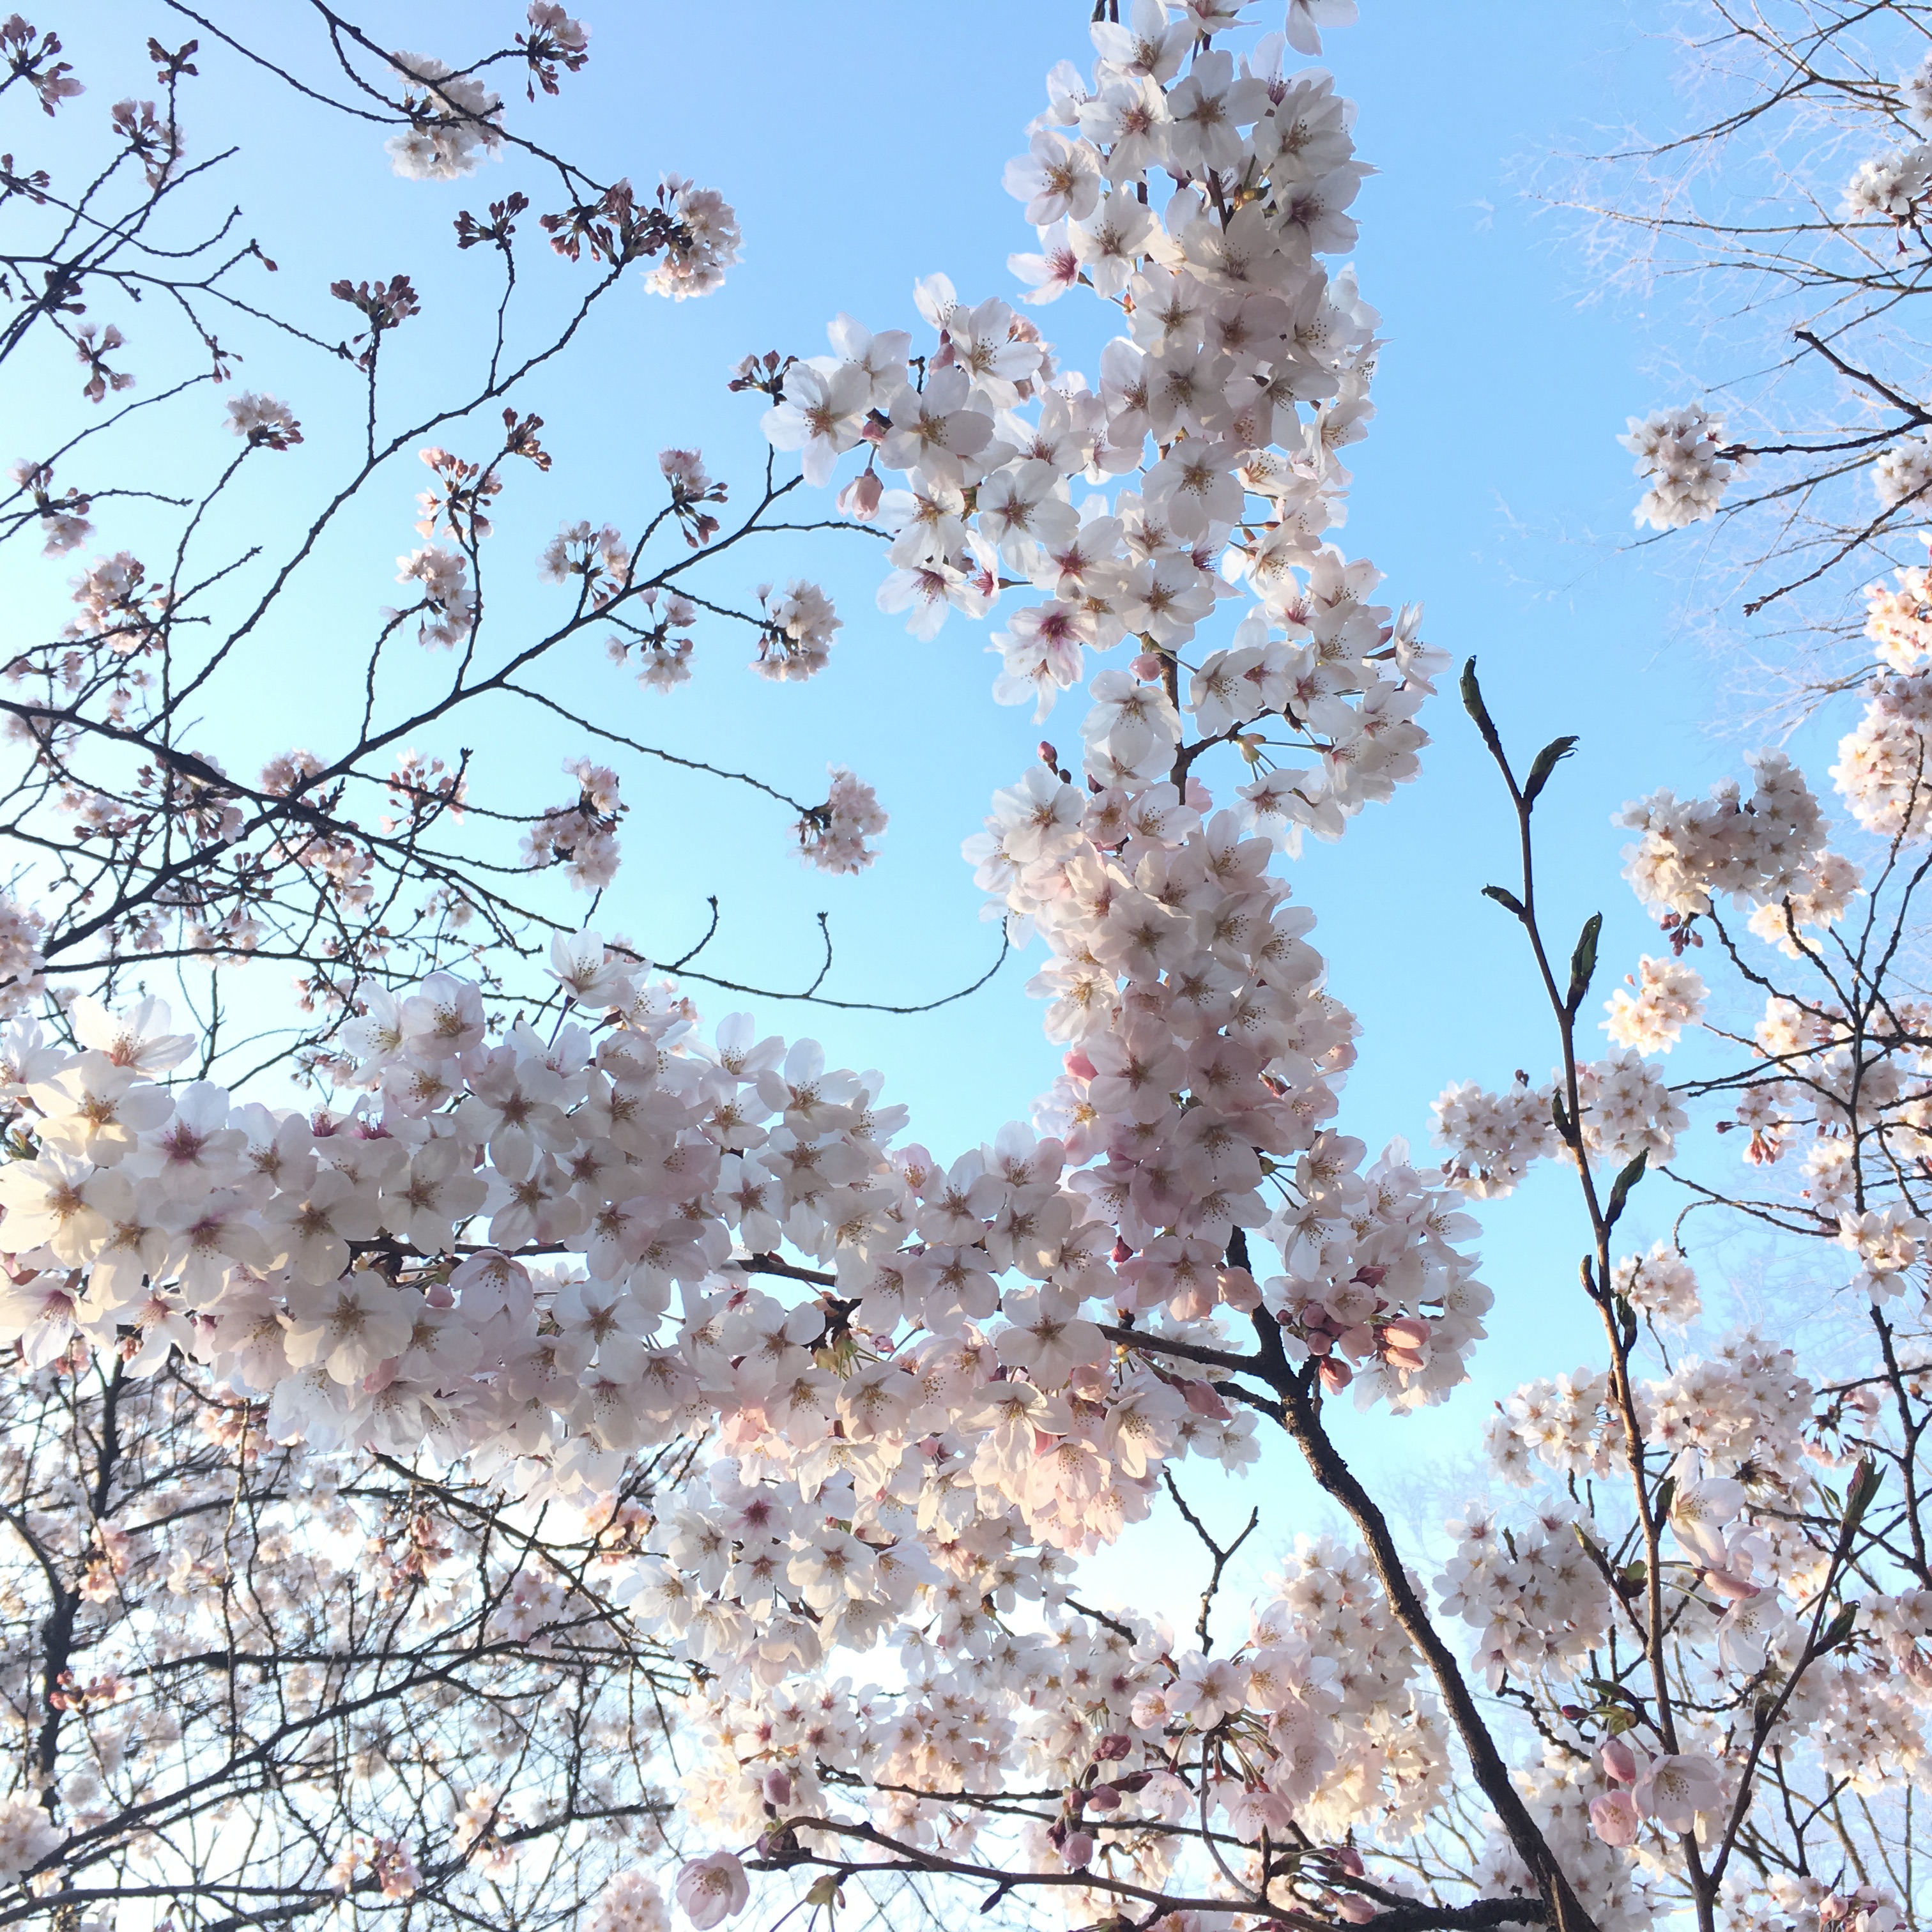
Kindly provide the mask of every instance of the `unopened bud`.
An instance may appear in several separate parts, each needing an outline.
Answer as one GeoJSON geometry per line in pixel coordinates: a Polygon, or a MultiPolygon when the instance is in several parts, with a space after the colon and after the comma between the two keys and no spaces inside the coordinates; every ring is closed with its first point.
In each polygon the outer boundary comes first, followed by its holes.
{"type": "Polygon", "coordinates": [[[1215,1420],[1227,1420],[1232,1414],[1225,1401],[1208,1382],[1190,1379],[1180,1385],[1188,1409],[1215,1420]]]}
{"type": "Polygon", "coordinates": [[[877,512],[883,495],[883,483],[874,471],[868,469],[848,484],[840,493],[837,499],[838,507],[848,516],[869,520],[877,512]]]}

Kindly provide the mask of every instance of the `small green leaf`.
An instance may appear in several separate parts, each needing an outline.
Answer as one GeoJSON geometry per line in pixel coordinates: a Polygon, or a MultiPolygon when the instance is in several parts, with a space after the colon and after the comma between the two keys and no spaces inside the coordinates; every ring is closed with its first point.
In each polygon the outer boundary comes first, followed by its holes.
{"type": "Polygon", "coordinates": [[[1847,1643],[1852,1635],[1858,1610],[1855,1604],[1847,1604],[1842,1606],[1819,1641],[1820,1654],[1828,1653],[1847,1643]]]}
{"type": "Polygon", "coordinates": [[[1602,924],[1602,914],[1594,914],[1585,922],[1573,954],[1567,1009],[1573,1015],[1577,1012],[1587,992],[1597,964],[1598,941],[1602,924]]]}
{"type": "Polygon", "coordinates": [[[1553,1093],[1552,1096],[1552,1118],[1559,1136],[1566,1145],[1574,1143],[1571,1124],[1560,1093],[1553,1093]]]}
{"type": "Polygon", "coordinates": [[[1503,757],[1499,734],[1489,713],[1481,694],[1476,674],[1476,659],[1473,656],[1467,660],[1460,677],[1460,692],[1464,706],[1476,724],[1486,746],[1500,763],[1503,757]]]}
{"type": "Polygon", "coordinates": [[[1640,1150],[1634,1159],[1623,1168],[1612,1183],[1606,1212],[1606,1226],[1613,1227],[1622,1214],[1630,1190],[1642,1177],[1647,1168],[1648,1150],[1640,1150]]]}
{"type": "Polygon", "coordinates": [[[1841,1528],[1841,1541],[1848,1544],[1882,1482],[1882,1471],[1868,1456],[1862,1458],[1856,1469],[1848,1489],[1841,1528]]]}
{"type": "Polygon", "coordinates": [[[838,1901],[839,1881],[838,1874],[827,1873],[815,1881],[806,1895],[806,1902],[814,1906],[827,1908],[834,1905],[838,1901]]]}
{"type": "Polygon", "coordinates": [[[1524,788],[1524,803],[1532,806],[1552,776],[1558,763],[1573,754],[1580,740],[1576,735],[1558,737],[1539,752],[1531,768],[1524,788]]]}
{"type": "Polygon", "coordinates": [[[1482,889],[1482,894],[1502,906],[1520,920],[1526,921],[1528,917],[1526,908],[1518,898],[1508,890],[1496,885],[1489,885],[1482,889]]]}

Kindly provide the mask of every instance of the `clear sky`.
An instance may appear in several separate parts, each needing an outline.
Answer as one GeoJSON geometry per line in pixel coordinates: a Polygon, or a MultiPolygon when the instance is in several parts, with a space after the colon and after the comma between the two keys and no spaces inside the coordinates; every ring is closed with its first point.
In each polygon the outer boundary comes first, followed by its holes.
{"type": "MultiPolygon", "coordinates": [[[[1552,148],[1591,146],[1600,129],[1671,116],[1663,8],[1364,0],[1362,25],[1330,35],[1325,60],[1360,105],[1359,149],[1380,171],[1360,196],[1360,280],[1388,340],[1343,544],[1386,571],[1391,600],[1422,599],[1432,644],[1480,659],[1494,712],[1524,757],[1559,732],[1582,734],[1546,807],[1550,903],[1562,941],[1590,910],[1606,913],[1604,992],[1653,938],[1618,874],[1617,806],[1660,784],[1700,790],[1748,748],[1707,733],[1721,683],[1649,551],[1630,550],[1630,459],[1614,442],[1627,414],[1665,403],[1646,368],[1676,339],[1668,309],[1589,302],[1574,247],[1517,186],[1552,148]]],[[[656,452],[669,443],[701,446],[715,473],[747,484],[760,455],[757,400],[725,393],[730,367],[747,350],[821,351],[826,321],[843,309],[874,328],[914,326],[914,279],[943,269],[967,298],[1018,293],[1005,259],[1034,238],[1000,180],[1056,60],[1088,61],[1085,0],[985,0],[970,10],[898,0],[724,0],[708,7],[585,0],[594,57],[558,101],[512,102],[512,124],[602,173],[649,183],[668,168],[718,186],[739,210],[746,256],[720,295],[677,306],[634,292],[604,308],[565,368],[529,388],[556,468],[516,481],[494,544],[499,612],[535,623],[551,598],[531,566],[560,520],[637,521],[656,500],[656,452]]],[[[923,645],[872,606],[880,563],[858,538],[802,539],[716,588],[810,574],[831,590],[846,621],[830,671],[803,688],[752,677],[743,634],[700,628],[694,682],[669,698],[640,691],[588,649],[572,686],[584,706],[651,742],[760,772],[798,796],[820,797],[828,759],[874,783],[892,819],[880,864],[854,881],[806,874],[785,856],[783,815],[725,785],[644,777],[634,786],[615,926],[663,957],[694,938],[716,892],[724,923],[707,959],[727,976],[789,987],[818,970],[813,915],[829,910],[839,951],[827,992],[896,1003],[932,997],[977,976],[997,946],[957,848],[1040,736],[1030,712],[994,707],[984,632],[957,620],[923,645]]],[[[1342,1124],[1376,1146],[1400,1133],[1426,1150],[1429,1102],[1452,1079],[1542,1076],[1556,1049],[1510,922],[1478,889],[1508,875],[1510,824],[1473,734],[1448,688],[1423,718],[1436,736],[1422,779],[1292,868],[1296,895],[1318,909],[1334,988],[1365,1025],[1342,1124]]],[[[378,139],[254,80],[203,35],[202,89],[239,103],[232,194],[318,328],[340,330],[325,283],[410,271],[427,298],[397,358],[431,386],[475,344],[488,264],[451,248],[448,220],[517,183],[508,166],[452,185],[392,182],[378,139]]],[[[1055,1072],[1019,959],[974,1000],[916,1019],[758,1005],[768,1028],[817,1033],[836,1064],[880,1067],[936,1152],[989,1138],[1055,1072]]],[[[1425,1487],[1449,1486],[1492,1396],[1597,1352],[1571,1306],[1580,1231],[1558,1176],[1484,1213],[1496,1335],[1448,1415],[1376,1426],[1362,1453],[1425,1487]]],[[[327,671],[389,601],[423,472],[406,464],[378,484],[312,573],[296,623],[262,646],[245,705],[208,722],[267,752],[326,741],[345,721],[327,671]]],[[[323,488],[355,424],[352,384],[265,343],[241,377],[292,403],[310,436],[233,508],[233,534],[285,520],[323,488]]],[[[158,4],[98,0],[58,25],[90,92],[69,116],[152,87],[146,35],[178,44],[190,27],[158,4]]],[[[557,765],[581,742],[507,718],[476,742],[484,796],[535,806],[566,796],[557,765]]],[[[383,44],[460,58],[473,21],[514,10],[370,4],[358,21],[383,44]]],[[[279,57],[311,73],[326,52],[302,6],[238,12],[279,57]]],[[[1090,365],[1105,317],[1077,294],[1038,314],[1069,362],[1090,365]]],[[[7,564],[16,608],[52,610],[64,566],[7,564]]],[[[1642,1191],[1630,1229],[1646,1242],[1668,1226],[1660,1190],[1642,1191]]],[[[207,440],[217,411],[204,394],[166,454],[207,440]]],[[[183,117],[197,158],[217,143],[194,93],[183,117]]],[[[539,288],[567,286],[562,266],[532,259],[539,288]]],[[[10,426],[23,453],[54,418],[10,426]]],[[[136,340],[152,318],[101,310],[136,340]]],[[[102,522],[110,547],[140,526],[102,522]]]]}

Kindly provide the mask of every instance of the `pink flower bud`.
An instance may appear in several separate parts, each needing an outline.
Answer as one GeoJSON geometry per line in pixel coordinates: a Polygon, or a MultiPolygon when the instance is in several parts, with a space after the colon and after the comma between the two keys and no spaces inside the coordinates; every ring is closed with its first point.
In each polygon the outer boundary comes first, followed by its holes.
{"type": "Polygon", "coordinates": [[[1134,658],[1130,668],[1136,678],[1144,682],[1156,682],[1161,680],[1164,661],[1153,653],[1144,652],[1134,658]]]}
{"type": "Polygon", "coordinates": [[[1205,1381],[1190,1380],[1179,1385],[1187,1407],[1192,1412],[1216,1420],[1228,1420],[1232,1413],[1223,1399],[1205,1381]]]}
{"type": "Polygon", "coordinates": [[[1370,1900],[1354,1894],[1340,1894],[1334,1899],[1334,1908],[1339,1916],[1347,1922],[1357,1924],[1365,1924],[1376,1916],[1376,1908],[1370,1900]]]}
{"type": "Polygon", "coordinates": [[[1634,1784],[1639,1772],[1635,1755],[1629,1746],[1618,1738],[1607,1738],[1600,1748],[1600,1756],[1606,1773],[1618,1784],[1628,1786],[1634,1784]]]}
{"type": "Polygon", "coordinates": [[[868,469],[841,490],[836,500],[840,510],[848,516],[868,520],[878,510],[883,494],[883,484],[874,472],[868,469]]]}
{"type": "Polygon", "coordinates": [[[1353,1379],[1353,1371],[1348,1363],[1330,1356],[1321,1362],[1320,1378],[1323,1386],[1330,1393],[1336,1393],[1348,1386],[1353,1379]]]}
{"type": "Polygon", "coordinates": [[[1132,1740],[1130,1735],[1124,1733],[1111,1733],[1102,1737],[1096,1748],[1095,1755],[1097,1760],[1105,1762],[1124,1760],[1131,1750],[1132,1740]]]}
{"type": "Polygon", "coordinates": [[[1069,1832],[1060,1850],[1064,1862],[1070,1869],[1080,1869],[1088,1864],[1093,1858],[1096,1847],[1096,1840],[1091,1834],[1082,1831],[1069,1832]]]}
{"type": "Polygon", "coordinates": [[[1097,1784],[1086,1794],[1086,1803],[1090,1808],[1097,1810],[1106,1811],[1118,1808],[1121,1802],[1120,1792],[1112,1784],[1097,1784]]]}
{"type": "Polygon", "coordinates": [[[766,1770],[763,1780],[764,1796],[766,1802],[776,1808],[784,1808],[790,1803],[794,1793],[794,1784],[790,1774],[782,1767],[772,1766],[766,1770]]]}
{"type": "Polygon", "coordinates": [[[1336,1849],[1332,1855],[1334,1862],[1340,1870],[1349,1876],[1359,1878],[1365,1875],[1366,1866],[1359,1851],[1352,1846],[1344,1846],[1336,1849]]]}
{"type": "Polygon", "coordinates": [[[1703,1573],[1703,1580],[1713,1594],[1730,1602],[1748,1601],[1762,1593],[1760,1588],[1728,1571],[1718,1569],[1706,1569],[1703,1573]]]}

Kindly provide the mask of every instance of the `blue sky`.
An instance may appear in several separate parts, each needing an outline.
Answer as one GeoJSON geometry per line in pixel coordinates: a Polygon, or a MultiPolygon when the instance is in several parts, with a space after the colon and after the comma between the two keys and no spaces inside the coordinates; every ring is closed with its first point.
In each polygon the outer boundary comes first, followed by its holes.
{"type": "MultiPolygon", "coordinates": [[[[1361,284],[1388,340],[1342,544],[1383,567],[1390,600],[1421,599],[1431,642],[1480,662],[1492,710],[1523,758],[1559,732],[1582,735],[1543,808],[1549,905],[1562,944],[1591,910],[1605,912],[1604,992],[1653,938],[1618,874],[1617,806],[1661,784],[1700,791],[1747,748],[1708,733],[1722,682],[1650,551],[1628,548],[1634,485],[1616,437],[1626,415],[1664,403],[1646,368],[1676,338],[1669,311],[1592,302],[1563,231],[1514,185],[1552,148],[1590,146],[1595,129],[1670,117],[1668,52],[1645,31],[1660,9],[1364,0],[1362,26],[1330,35],[1325,61],[1360,105],[1361,284]]],[[[1084,0],[987,0],[970,14],[896,0],[683,7],[634,3],[588,11],[594,58],[557,101],[512,102],[512,124],[608,176],[676,170],[719,188],[740,212],[746,257],[719,296],[677,306],[632,292],[605,308],[566,366],[528,388],[556,467],[515,479],[493,545],[495,608],[509,626],[542,618],[534,555],[565,518],[637,524],[655,497],[657,448],[694,443],[735,484],[762,459],[756,400],[725,393],[730,365],[749,350],[816,353],[841,309],[875,328],[914,326],[913,280],[944,269],[968,299],[1018,293],[1005,258],[1034,239],[999,179],[1057,59],[1088,60],[1084,0]]],[[[802,688],[752,678],[743,634],[700,630],[694,681],[669,698],[638,690],[590,649],[565,680],[574,702],[650,741],[758,772],[800,797],[820,797],[827,760],[854,766],[892,814],[881,862],[856,881],[807,874],[786,856],[783,815],[726,785],[645,778],[634,788],[619,909],[605,920],[667,957],[702,931],[706,895],[719,895],[724,923],[709,958],[728,977],[795,986],[818,970],[813,915],[830,911],[839,954],[827,992],[896,1003],[932,997],[976,976],[996,947],[958,848],[1040,735],[1030,712],[993,706],[983,632],[957,620],[923,645],[872,607],[880,564],[858,539],[796,539],[716,588],[810,574],[830,589],[847,622],[828,673],[802,688]]],[[[1343,1124],[1374,1145],[1402,1133],[1426,1150],[1429,1102],[1450,1080],[1546,1070],[1555,1045],[1511,923],[1478,889],[1508,874],[1510,825],[1475,737],[1445,686],[1422,779],[1292,868],[1296,895],[1318,909],[1333,987],[1365,1026],[1343,1124]]],[[[376,136],[243,80],[230,184],[280,270],[278,292],[332,334],[343,326],[326,281],[411,272],[428,308],[397,342],[398,366],[432,388],[475,346],[490,284],[484,250],[457,256],[448,220],[528,180],[508,166],[454,185],[392,182],[376,136]]],[[[817,1033],[836,1063],[880,1068],[935,1151],[987,1138],[1052,1076],[1021,958],[973,1000],[920,1018],[757,1006],[771,1029],[817,1033]]],[[[250,660],[246,694],[208,716],[208,741],[322,750],[346,720],[328,670],[388,602],[424,473],[406,460],[378,482],[310,572],[293,618],[250,660]]],[[[1497,1333],[1448,1415],[1374,1426],[1363,1453],[1427,1483],[1472,1444],[1479,1411],[1526,1374],[1564,1370],[1597,1352],[1572,1306],[1581,1229],[1553,1173],[1483,1216],[1497,1333]]],[[[286,397],[308,430],[302,448],[256,470],[218,536],[279,527],[325,488],[354,428],[355,388],[338,372],[256,341],[240,380],[286,397]]],[[[110,0],[59,26],[89,92],[70,116],[152,86],[142,44],[183,32],[160,7],[110,0]]],[[[508,716],[471,728],[485,796],[534,806],[565,796],[558,765],[581,741],[508,716]]],[[[385,44],[459,58],[470,17],[512,10],[372,5],[361,22],[385,44]]],[[[1039,313],[1068,362],[1091,365],[1106,317],[1077,296],[1039,313]]],[[[326,50],[301,8],[268,20],[264,47],[310,73],[326,50]]],[[[65,568],[8,562],[9,592],[27,609],[54,608],[65,568]]],[[[212,397],[182,410],[164,450],[217,454],[212,397]]],[[[71,364],[51,362],[47,418],[14,425],[23,449],[70,414],[71,364]]],[[[202,89],[236,99],[236,64],[204,38],[202,89]]],[[[526,273],[543,305],[569,287],[569,271],[531,250],[526,273]]],[[[1666,1220],[1656,1193],[1640,1193],[1630,1231],[1648,1242],[1666,1220]]],[[[184,118],[197,157],[214,133],[192,93],[184,118]]],[[[103,526],[110,548],[140,535],[132,512],[103,526]]],[[[157,319],[100,308],[135,340],[157,319]]]]}

